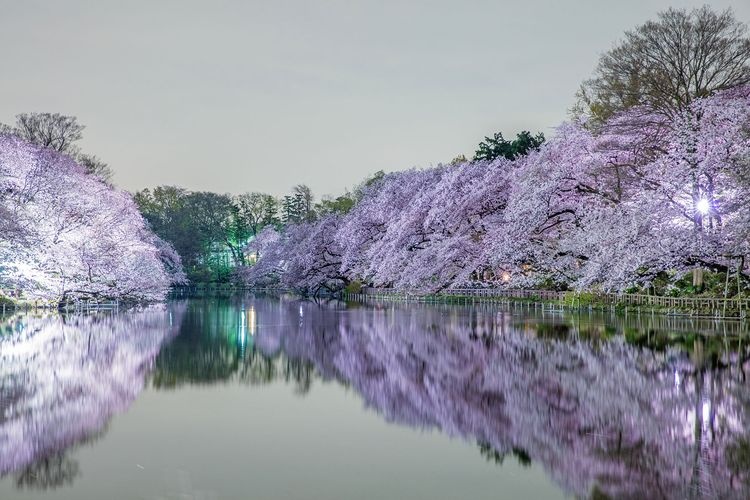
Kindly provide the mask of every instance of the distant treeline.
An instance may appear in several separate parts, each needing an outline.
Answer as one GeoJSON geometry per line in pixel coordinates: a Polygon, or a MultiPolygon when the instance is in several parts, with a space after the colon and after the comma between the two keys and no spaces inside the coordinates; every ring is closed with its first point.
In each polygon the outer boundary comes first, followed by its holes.
{"type": "MultiPolygon", "coordinates": [[[[172,245],[181,257],[187,275],[191,282],[225,282],[231,280],[235,269],[253,263],[254,255],[247,252],[247,244],[264,228],[270,226],[280,230],[288,225],[314,221],[329,214],[348,212],[356,203],[361,191],[360,187],[335,198],[325,197],[317,202],[309,186],[301,184],[293,187],[291,194],[279,198],[265,193],[251,192],[235,196],[210,192],[195,192],[173,186],[162,186],[137,192],[134,198],[141,212],[156,234],[172,245]]],[[[382,171],[365,183],[383,176],[382,171]]]]}
{"type": "MultiPolygon", "coordinates": [[[[277,231],[284,231],[286,227],[312,223],[332,215],[345,215],[360,202],[366,190],[386,176],[382,170],[367,178],[354,188],[337,197],[325,196],[318,201],[309,187],[303,184],[294,186],[290,194],[280,197],[258,192],[234,195],[190,191],[174,186],[162,186],[137,192],[134,199],[144,217],[158,236],[171,244],[181,257],[187,276],[192,283],[227,282],[242,276],[242,268],[254,264],[256,255],[249,245],[262,229],[269,227],[277,231]]],[[[514,140],[506,140],[500,132],[485,138],[478,146],[474,160],[491,160],[500,157],[512,160],[540,146],[544,141],[543,133],[533,134],[523,130],[514,140]]],[[[468,160],[461,155],[453,160],[454,165],[468,160]]]]}

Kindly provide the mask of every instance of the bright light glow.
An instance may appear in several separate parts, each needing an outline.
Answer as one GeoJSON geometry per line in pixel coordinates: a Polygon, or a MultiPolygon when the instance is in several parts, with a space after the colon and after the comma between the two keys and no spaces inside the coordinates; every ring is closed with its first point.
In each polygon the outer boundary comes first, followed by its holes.
{"type": "Polygon", "coordinates": [[[246,320],[245,316],[244,305],[240,313],[240,325],[239,329],[238,338],[240,345],[244,345],[246,342],[246,320]]]}
{"type": "Polygon", "coordinates": [[[709,422],[711,410],[710,403],[709,401],[704,401],[702,407],[703,426],[707,426],[709,422]]]}
{"type": "Polygon", "coordinates": [[[705,215],[709,213],[711,207],[709,201],[706,199],[702,199],[697,202],[696,207],[696,208],[701,214],[705,215]]]}
{"type": "Polygon", "coordinates": [[[249,334],[252,336],[254,336],[256,332],[256,312],[254,306],[250,306],[247,312],[247,319],[249,334]]]}

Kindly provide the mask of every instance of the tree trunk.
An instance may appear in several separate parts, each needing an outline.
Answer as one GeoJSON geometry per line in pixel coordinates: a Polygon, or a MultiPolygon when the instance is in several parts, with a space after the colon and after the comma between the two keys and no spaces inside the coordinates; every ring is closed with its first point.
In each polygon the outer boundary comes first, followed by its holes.
{"type": "Polygon", "coordinates": [[[703,268],[695,268],[693,271],[693,286],[696,292],[696,293],[700,293],[704,290],[703,273],[703,268]]]}

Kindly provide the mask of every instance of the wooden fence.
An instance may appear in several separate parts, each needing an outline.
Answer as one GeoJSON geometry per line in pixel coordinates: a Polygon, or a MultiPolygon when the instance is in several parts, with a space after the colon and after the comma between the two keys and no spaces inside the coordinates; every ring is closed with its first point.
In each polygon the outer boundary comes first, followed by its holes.
{"type": "Polygon", "coordinates": [[[471,298],[480,301],[522,300],[552,302],[572,308],[595,306],[645,307],[658,308],[669,314],[687,314],[696,316],[746,318],[750,309],[750,297],[743,298],[671,297],[640,294],[610,293],[586,294],[583,302],[580,295],[574,292],[564,292],[544,290],[519,290],[515,289],[465,288],[447,289],[437,294],[431,295],[418,294],[395,289],[363,288],[360,295],[364,297],[373,297],[390,298],[402,300],[433,301],[454,298],[471,298]]]}

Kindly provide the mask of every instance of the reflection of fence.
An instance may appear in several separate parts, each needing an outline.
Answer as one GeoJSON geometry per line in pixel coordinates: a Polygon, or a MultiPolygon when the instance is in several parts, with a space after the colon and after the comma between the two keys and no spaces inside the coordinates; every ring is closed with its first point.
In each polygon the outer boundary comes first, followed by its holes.
{"type": "Polygon", "coordinates": [[[106,301],[82,300],[61,306],[60,310],[70,311],[79,313],[83,312],[102,311],[119,311],[119,301],[106,301]]]}
{"type": "Polygon", "coordinates": [[[91,300],[80,300],[78,301],[61,304],[49,302],[32,301],[20,302],[8,304],[4,303],[0,308],[0,313],[3,314],[13,313],[17,311],[50,310],[56,310],[68,312],[82,313],[98,311],[119,311],[120,302],[116,300],[107,300],[103,301],[91,300]]]}
{"type": "Polygon", "coordinates": [[[587,293],[584,300],[578,293],[543,290],[485,289],[448,289],[434,295],[417,294],[395,289],[363,288],[360,295],[372,297],[384,297],[402,300],[416,300],[420,301],[441,300],[455,298],[469,298],[481,301],[523,300],[555,302],[561,305],[575,308],[603,306],[620,307],[642,307],[657,308],[669,314],[687,314],[699,316],[746,318],[750,305],[750,298],[671,297],[637,294],[611,293],[587,293]]]}

